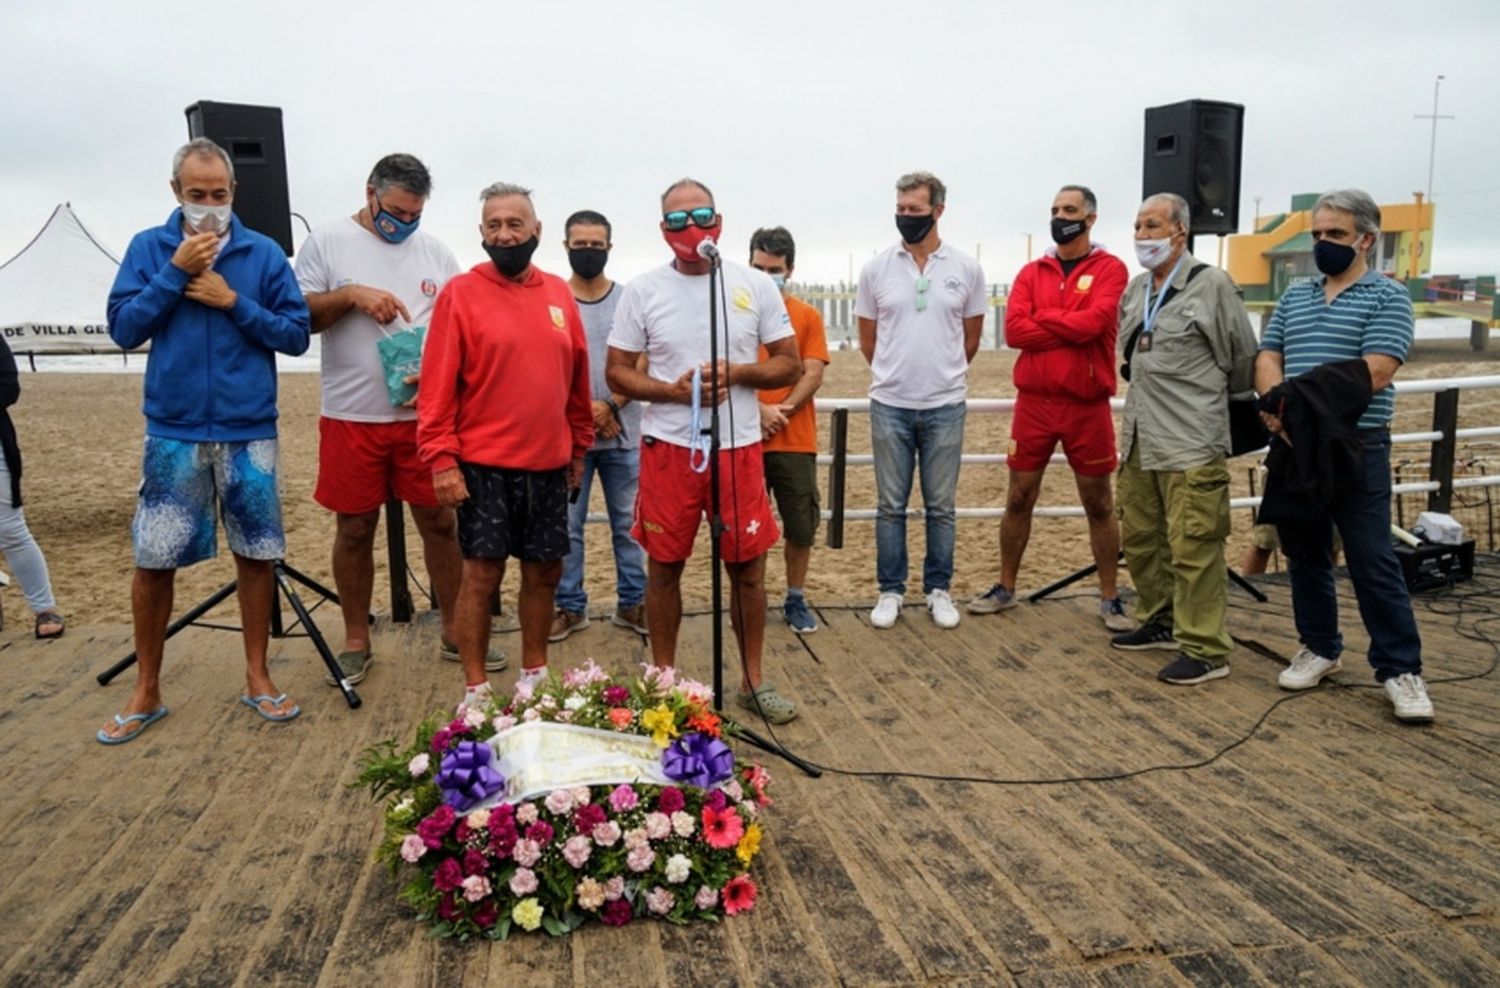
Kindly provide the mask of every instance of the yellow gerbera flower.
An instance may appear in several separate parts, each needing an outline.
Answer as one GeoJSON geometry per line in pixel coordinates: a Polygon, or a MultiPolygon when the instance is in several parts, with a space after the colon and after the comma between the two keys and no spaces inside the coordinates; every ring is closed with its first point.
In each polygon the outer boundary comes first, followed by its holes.
{"type": "Polygon", "coordinates": [[[760,848],[762,829],[758,823],[751,823],[745,830],[743,835],[736,846],[736,854],[741,861],[748,866],[760,848]]]}

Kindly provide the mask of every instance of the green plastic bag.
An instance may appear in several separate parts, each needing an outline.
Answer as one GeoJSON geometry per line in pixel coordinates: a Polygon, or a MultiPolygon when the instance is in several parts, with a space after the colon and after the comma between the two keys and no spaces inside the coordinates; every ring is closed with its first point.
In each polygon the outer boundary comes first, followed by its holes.
{"type": "Polygon", "coordinates": [[[419,373],[426,326],[417,326],[410,329],[388,334],[377,342],[377,348],[380,356],[391,405],[399,407],[412,400],[418,391],[416,385],[404,382],[407,377],[419,373]]]}

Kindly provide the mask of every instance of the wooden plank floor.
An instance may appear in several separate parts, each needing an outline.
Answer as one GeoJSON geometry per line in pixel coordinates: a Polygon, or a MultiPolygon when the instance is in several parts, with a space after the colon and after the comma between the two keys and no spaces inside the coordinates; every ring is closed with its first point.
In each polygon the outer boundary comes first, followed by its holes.
{"type": "MultiPolygon", "coordinates": [[[[774,734],[801,755],[831,767],[1006,779],[1008,784],[835,774],[812,780],[771,759],[778,785],[756,877],[763,891],[755,911],[718,926],[680,929],[652,922],[465,946],[429,940],[395,899],[393,882],[369,859],[380,827],[377,806],[347,787],[357,752],[378,739],[406,734],[421,716],[455,698],[458,668],[438,661],[432,624],[382,629],[360,711],[347,710],[303,638],[273,642],[273,672],[305,710],[291,725],[265,724],[234,701],[241,689],[238,636],[194,628],[170,643],[165,694],[173,714],[137,742],[109,750],[91,734],[125,699],[132,673],[101,690],[92,676],[130,649],[126,627],[73,628],[62,641],[42,644],[12,635],[0,647],[6,687],[0,703],[0,985],[262,985],[824,985],[1497,984],[1500,976],[1500,675],[1448,682],[1492,669],[1498,651],[1478,633],[1500,634],[1500,559],[1481,559],[1482,579],[1449,596],[1417,598],[1438,723],[1422,729],[1398,724],[1370,678],[1349,586],[1340,583],[1348,647],[1338,683],[1280,704],[1253,736],[1211,764],[1091,783],[1055,780],[1197,763],[1245,736],[1282,694],[1273,679],[1295,644],[1285,583],[1266,577],[1266,605],[1232,591],[1233,676],[1196,690],[1160,686],[1153,676],[1165,653],[1114,652],[1082,592],[938,631],[917,606],[890,632],[870,630],[863,605],[820,608],[822,630],[801,641],[773,618],[768,629],[767,674],[801,704],[804,717],[774,734]]],[[[554,649],[555,664],[594,659],[623,670],[646,657],[641,638],[599,620],[554,649]]],[[[706,681],[709,619],[695,614],[684,624],[682,666],[706,681]]]]}

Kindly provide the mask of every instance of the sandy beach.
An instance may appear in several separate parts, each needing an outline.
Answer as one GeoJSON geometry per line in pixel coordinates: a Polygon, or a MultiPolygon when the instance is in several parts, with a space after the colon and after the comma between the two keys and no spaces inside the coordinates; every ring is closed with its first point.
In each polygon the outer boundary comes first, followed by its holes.
{"type": "MultiPolygon", "coordinates": [[[[130,533],[144,424],[140,411],[142,377],[137,374],[22,373],[22,401],[12,410],[25,456],[24,492],[27,518],[47,558],[61,609],[75,625],[129,622],[130,533]]],[[[329,557],[333,520],[310,496],[316,479],[318,375],[297,373],[280,376],[281,441],[288,559],[301,570],[332,585],[329,557]]],[[[807,589],[814,602],[861,602],[875,593],[873,522],[849,521],[841,550],[816,547],[807,589]]],[[[1022,591],[1033,589],[1091,562],[1082,518],[1036,518],[1020,581],[1022,591]]],[[[997,576],[997,520],[959,520],[954,595],[963,598],[986,589],[997,576]]],[[[1476,354],[1461,340],[1420,341],[1402,379],[1469,376],[1496,372],[1500,351],[1476,354]]],[[[588,588],[591,611],[613,608],[613,574],[605,526],[589,526],[588,588]]],[[[1011,397],[1012,351],[984,351],[977,356],[970,377],[970,397],[1011,397]]],[[[858,351],[835,351],[820,397],[864,397],[869,370],[858,351]]],[[[178,612],[232,578],[232,564],[221,541],[221,557],[178,574],[178,612]]],[[[961,506],[1001,505],[1006,491],[1003,466],[966,466],[957,499],[961,506]]],[[[967,422],[967,452],[1005,452],[1009,416],[973,414],[967,422]]],[[[1460,408],[1462,425],[1500,425],[1500,390],[1467,393],[1460,408]]],[[[1425,395],[1398,400],[1396,431],[1426,430],[1431,424],[1431,399],[1425,395]]],[[[708,600],[707,540],[702,536],[684,581],[689,602],[708,600]]],[[[1056,464],[1049,470],[1040,505],[1076,504],[1071,473],[1056,464]]],[[[874,499],[871,467],[851,466],[847,508],[872,508],[874,499]]],[[[9,635],[29,631],[29,617],[17,586],[3,590],[9,635]]],[[[1250,524],[1248,512],[1235,512],[1230,561],[1243,556],[1250,524]]],[[[1456,512],[1485,550],[1488,520],[1483,503],[1477,511],[1456,512]]],[[[375,611],[389,611],[388,576],[382,552],[377,554],[375,611]]],[[[910,526],[914,599],[920,589],[922,525],[910,526]]],[[[858,414],[850,422],[851,452],[869,452],[868,421],[858,414]]],[[[1237,494],[1247,493],[1253,457],[1232,462],[1237,494]]],[[[774,550],[767,578],[773,602],[784,585],[778,550],[774,550]]],[[[1491,461],[1500,444],[1461,448],[1459,457],[1491,461]]],[[[1426,447],[1409,446],[1396,450],[1396,459],[1425,463],[1426,447]]],[[[826,415],[819,427],[825,452],[828,440],[826,415]]],[[[593,510],[603,511],[596,489],[593,510]]]]}

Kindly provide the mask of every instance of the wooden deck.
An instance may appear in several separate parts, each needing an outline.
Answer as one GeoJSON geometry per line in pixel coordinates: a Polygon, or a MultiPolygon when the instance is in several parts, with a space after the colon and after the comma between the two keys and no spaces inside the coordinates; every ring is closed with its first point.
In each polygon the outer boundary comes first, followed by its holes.
{"type": "MultiPolygon", "coordinates": [[[[458,670],[438,660],[432,626],[383,630],[361,710],[347,710],[302,639],[273,642],[274,672],[305,710],[292,725],[265,724],[235,702],[241,682],[237,636],[191,629],[169,645],[167,698],[173,714],[136,742],[109,750],[91,734],[123,702],[132,673],[101,690],[92,676],[129,649],[127,628],[77,628],[50,645],[11,636],[0,648],[6,683],[0,706],[0,985],[825,985],[1496,984],[1500,979],[1500,676],[1444,683],[1491,667],[1497,650],[1471,638],[1479,604],[1500,602],[1500,562],[1491,557],[1461,616],[1453,599],[1417,598],[1439,721],[1426,729],[1396,724],[1380,691],[1323,688],[1279,706],[1254,737],[1206,768],[1154,772],[1119,782],[1003,786],[836,775],[811,781],[779,762],[755,911],[717,926],[681,928],[641,921],[619,931],[594,926],[563,940],[528,934],[503,944],[430,941],[395,900],[393,883],[370,859],[380,824],[376,805],[345,786],[360,748],[408,732],[419,717],[454,697],[458,670]]],[[[823,608],[820,633],[799,642],[777,621],[769,629],[767,669],[805,714],[777,734],[799,753],[828,765],[1032,779],[1104,774],[1201,760],[1245,734],[1277,699],[1275,660],[1237,647],[1230,679],[1192,690],[1162,686],[1152,677],[1164,654],[1112,651],[1082,594],[937,631],[916,606],[892,632],[872,632],[862,608],[823,608]]],[[[1288,655],[1294,647],[1286,588],[1272,577],[1266,606],[1232,591],[1232,632],[1288,655]]],[[[553,661],[638,662],[644,655],[639,638],[598,621],[557,648],[553,661]]],[[[706,679],[707,618],[692,616],[684,632],[685,669],[706,679]]],[[[1368,685],[1363,633],[1353,630],[1341,683],[1368,685]]],[[[1345,597],[1346,628],[1359,626],[1345,597]]]]}

